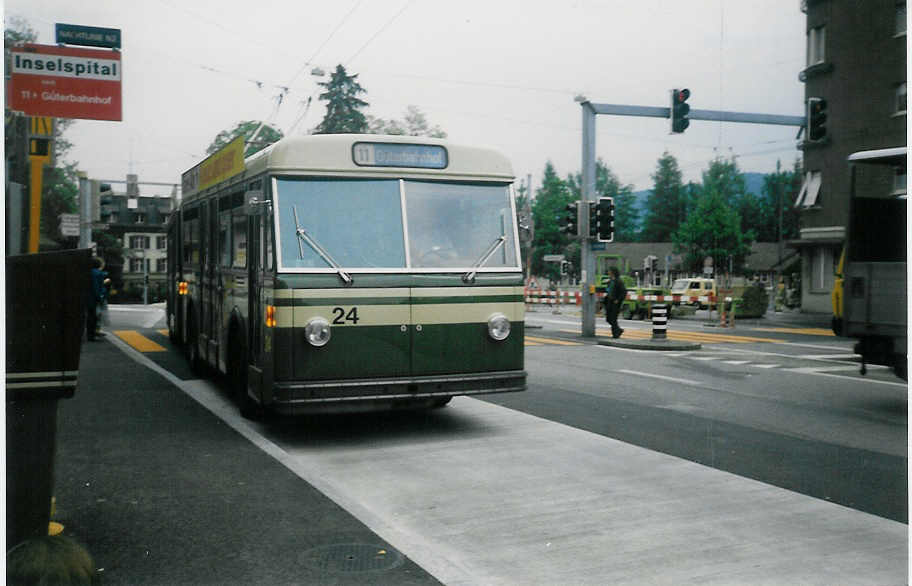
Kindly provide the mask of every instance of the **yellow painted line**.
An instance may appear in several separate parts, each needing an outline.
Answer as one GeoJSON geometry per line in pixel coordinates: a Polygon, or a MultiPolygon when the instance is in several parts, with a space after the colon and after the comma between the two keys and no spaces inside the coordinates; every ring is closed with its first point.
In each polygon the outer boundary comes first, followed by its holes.
{"type": "Polygon", "coordinates": [[[527,340],[524,343],[525,346],[538,346],[543,345],[542,343],[538,342],[532,342],[527,340]]]}
{"type": "Polygon", "coordinates": [[[544,344],[567,345],[575,346],[576,345],[581,345],[581,343],[549,338],[545,338],[530,336],[525,336],[525,340],[537,343],[544,344]]]}
{"type": "Polygon", "coordinates": [[[797,334],[828,336],[835,337],[835,334],[831,330],[823,328],[750,328],[755,331],[797,334]]]}
{"type": "Polygon", "coordinates": [[[118,337],[135,349],[141,352],[163,352],[167,351],[165,348],[135,331],[129,330],[119,330],[112,332],[118,337]]]}
{"type": "Polygon", "coordinates": [[[167,329],[161,329],[156,331],[164,336],[169,336],[169,330],[167,329]]]}

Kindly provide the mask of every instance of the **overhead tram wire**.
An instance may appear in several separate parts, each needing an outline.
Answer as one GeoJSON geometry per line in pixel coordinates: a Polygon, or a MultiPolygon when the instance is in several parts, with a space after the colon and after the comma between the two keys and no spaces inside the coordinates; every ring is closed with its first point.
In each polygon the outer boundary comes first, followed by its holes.
{"type": "Polygon", "coordinates": [[[306,60],[304,64],[287,84],[289,86],[305,71],[307,67],[311,65],[319,54],[358,8],[363,0],[358,0],[345,16],[341,20],[330,34],[316,50],[311,57],[306,60]]]}
{"type": "Polygon", "coordinates": [[[412,4],[413,0],[408,0],[404,6],[391,18],[384,24],[345,62],[346,65],[350,64],[353,60],[383,32],[412,4]]]}

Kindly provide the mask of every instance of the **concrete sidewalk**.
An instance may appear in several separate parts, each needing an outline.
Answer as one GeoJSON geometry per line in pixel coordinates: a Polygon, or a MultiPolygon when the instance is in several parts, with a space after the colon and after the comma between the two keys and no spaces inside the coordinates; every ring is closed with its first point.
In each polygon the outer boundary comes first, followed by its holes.
{"type": "Polygon", "coordinates": [[[59,401],[55,491],[58,511],[52,519],[64,525],[64,532],[86,546],[98,566],[101,584],[147,585],[260,584],[438,584],[435,579],[330,500],[252,444],[158,374],[138,364],[111,343],[104,341],[83,344],[78,388],[74,398],[59,401]]]}

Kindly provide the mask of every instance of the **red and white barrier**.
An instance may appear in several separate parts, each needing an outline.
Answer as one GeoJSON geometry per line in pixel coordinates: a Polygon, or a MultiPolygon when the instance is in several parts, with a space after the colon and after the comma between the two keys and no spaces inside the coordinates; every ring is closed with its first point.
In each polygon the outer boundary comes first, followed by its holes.
{"type": "MultiPolygon", "coordinates": [[[[581,294],[579,290],[552,290],[530,289],[524,289],[525,303],[530,304],[569,305],[581,305],[581,294]]],[[[679,295],[637,295],[633,292],[628,292],[627,300],[661,302],[665,303],[686,304],[699,303],[703,305],[711,305],[717,303],[714,296],[687,297],[679,295]]],[[[597,292],[596,296],[600,302],[605,296],[605,292],[597,292]]]]}

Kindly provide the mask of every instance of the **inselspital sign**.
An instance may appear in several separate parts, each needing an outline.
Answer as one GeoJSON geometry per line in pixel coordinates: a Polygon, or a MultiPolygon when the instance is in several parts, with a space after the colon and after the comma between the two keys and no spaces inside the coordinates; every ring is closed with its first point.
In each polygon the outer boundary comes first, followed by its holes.
{"type": "Polygon", "coordinates": [[[26,45],[11,49],[11,70],[8,108],[33,116],[49,116],[53,117],[120,121],[122,117],[121,82],[122,78],[122,65],[120,52],[42,45],[26,45]]]}

